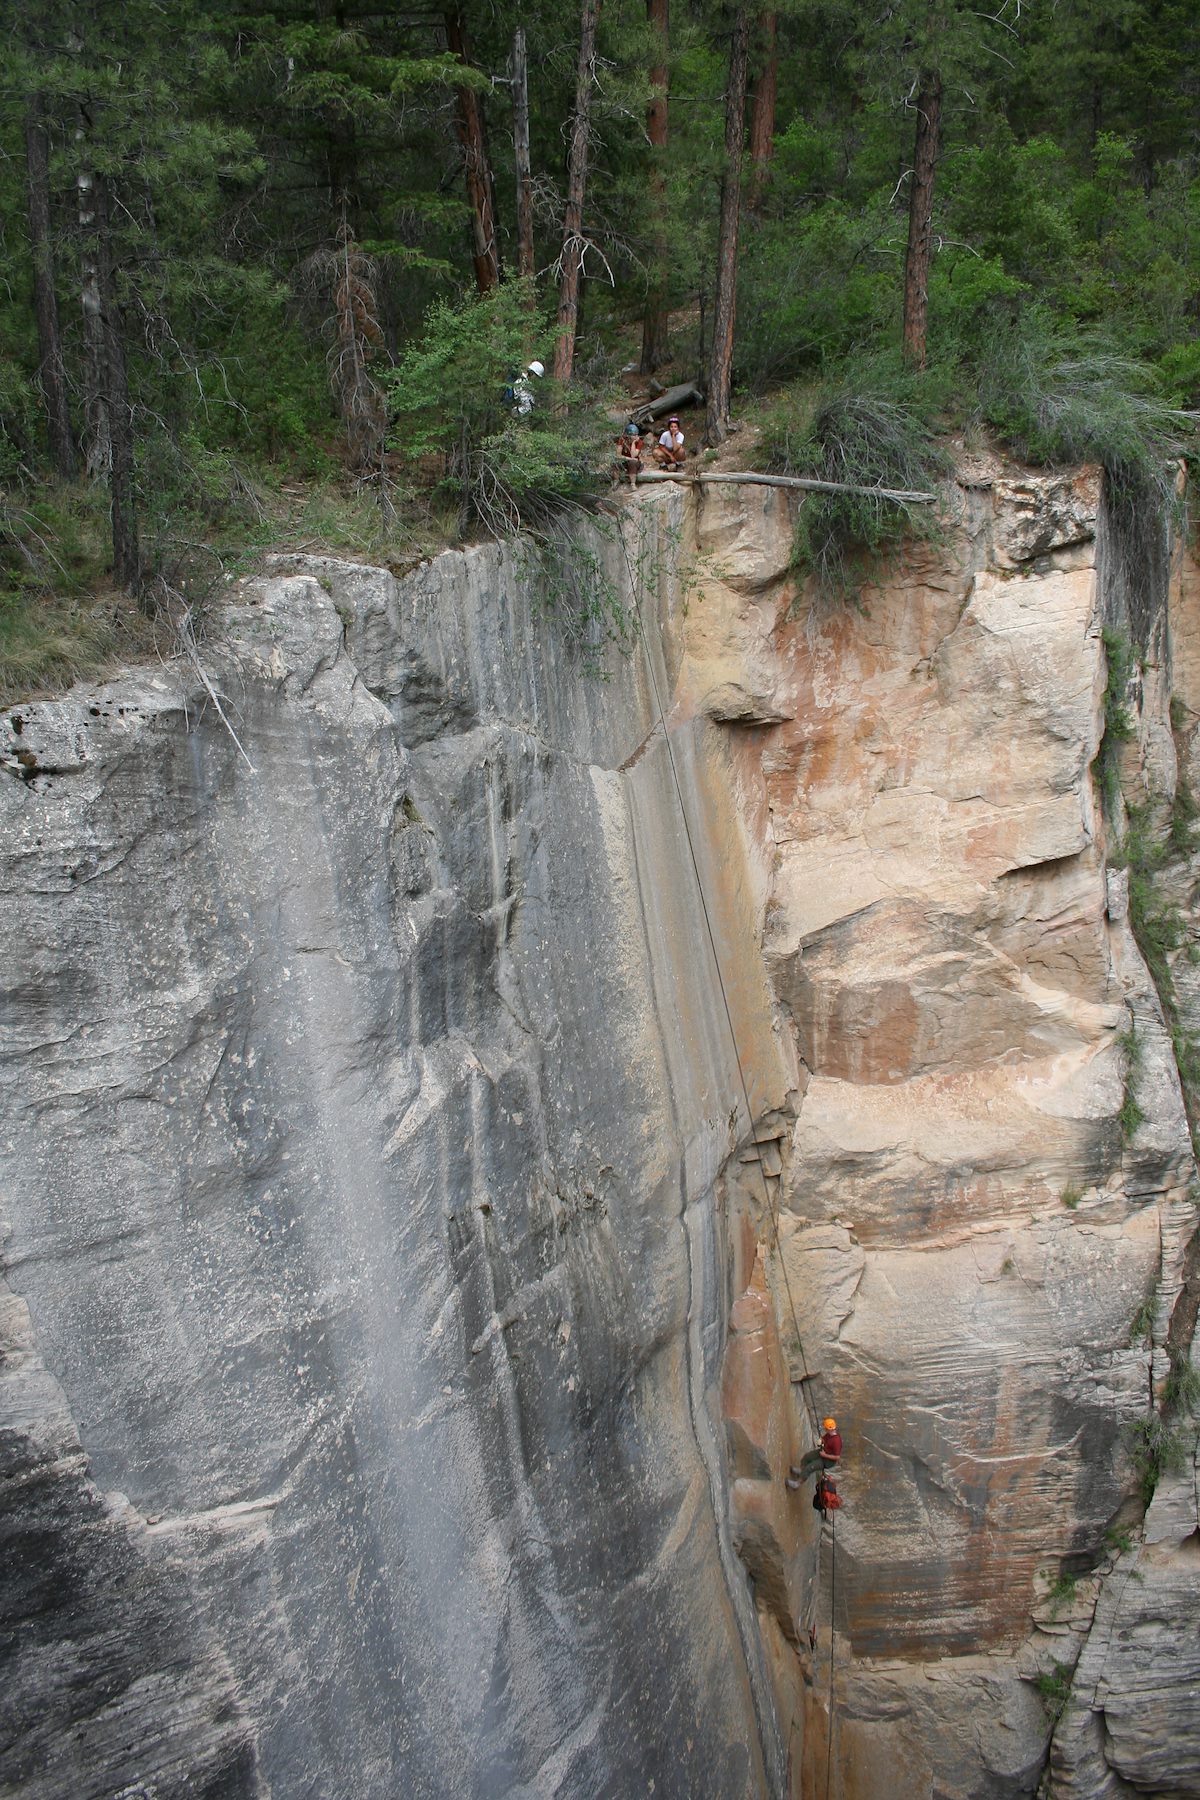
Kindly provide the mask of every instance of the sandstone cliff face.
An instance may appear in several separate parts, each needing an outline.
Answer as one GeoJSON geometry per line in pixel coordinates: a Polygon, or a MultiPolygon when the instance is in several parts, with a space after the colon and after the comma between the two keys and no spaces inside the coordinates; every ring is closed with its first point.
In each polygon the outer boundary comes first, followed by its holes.
{"type": "MultiPolygon", "coordinates": [[[[730,1542],[715,1405],[727,1303],[716,1177],[746,1124],[732,1056],[645,661],[612,657],[608,682],[586,676],[510,552],[447,555],[399,586],[384,571],[315,563],[235,591],[211,663],[244,756],[185,667],[149,673],[7,716],[4,741],[38,758],[3,779],[7,932],[6,1268],[21,1301],[18,1352],[54,1373],[3,1394],[6,1678],[0,1688],[0,1790],[29,1796],[174,1795],[760,1794],[781,1788],[785,1759],[744,1576],[730,1542]]],[[[781,1101],[792,1079],[754,950],[753,878],[719,759],[697,719],[674,744],[724,960],[744,971],[730,991],[757,1110],[781,1101]]]]}
{"type": "MultiPolygon", "coordinates": [[[[1168,1375],[1167,1334],[1185,1358],[1195,1311],[1188,1251],[1196,1225],[1194,1165],[1168,1022],[1129,925],[1128,875],[1106,865],[1113,830],[1101,816],[1092,771],[1104,727],[1104,625],[1144,643],[1124,777],[1131,803],[1168,800],[1175,780],[1169,621],[1098,534],[1098,482],[1010,478],[997,471],[961,488],[962,526],[948,551],[920,552],[857,612],[796,601],[784,575],[788,520],[771,501],[758,508],[759,568],[774,571],[751,608],[709,590],[726,626],[726,661],[754,671],[765,729],[744,760],[759,772],[774,862],[764,929],[764,954],[806,1076],[785,1163],[774,1284],[781,1332],[794,1305],[820,1412],[835,1410],[847,1435],[832,1646],[829,1556],[812,1616],[824,1634],[812,1666],[806,1792],[823,1793],[830,1649],[836,1660],[833,1794],[1019,1795],[1039,1787],[1052,1719],[1079,1668],[1046,1780],[1051,1794],[1196,1793],[1196,1666],[1191,1616],[1200,1597],[1193,1426],[1181,1420],[1186,1471],[1161,1481],[1142,1546],[1117,1555],[1140,1515],[1131,1456],[1168,1375]]],[[[718,559],[745,538],[748,525],[707,502],[700,535],[718,559]]],[[[1187,568],[1176,579],[1177,633],[1191,654],[1197,630],[1187,568]]],[[[700,656],[693,673],[719,700],[737,677],[700,656]]],[[[774,1560],[788,1567],[790,1545],[778,1531],[774,1560]]]]}
{"type": "MultiPolygon", "coordinates": [[[[639,495],[621,548],[596,540],[619,591],[637,574],[645,627],[628,658],[593,646],[587,675],[562,620],[537,608],[536,569],[507,549],[447,554],[399,583],[379,569],[301,558],[233,591],[212,666],[237,743],[185,667],[18,708],[0,723],[10,1072],[4,1138],[8,1348],[0,1377],[0,1512],[18,1568],[71,1568],[53,1587],[0,1576],[7,1655],[20,1680],[0,1687],[0,1793],[129,1795],[824,1795],[852,1796],[1197,1793],[1194,1632],[1180,1628],[1200,1589],[1194,1460],[1161,1480],[1143,1532],[1130,1445],[1195,1323],[1193,1161],[1168,1023],[1135,940],[1092,770],[1103,727],[1103,625],[1130,628],[1130,589],[1098,533],[1096,482],[1031,480],[997,469],[964,486],[952,542],[914,557],[855,613],[795,608],[788,506],[772,492],[639,495]],[[783,1476],[830,1407],[848,1440],[836,1542],[783,1476]],[[1053,1738],[1039,1673],[1068,1701],[1053,1738]]],[[[1200,594],[1176,567],[1169,620],[1149,608],[1122,781],[1158,809],[1200,753],[1200,594]]],[[[1200,1023],[1200,981],[1175,953],[1180,1014],[1200,1023]]]]}

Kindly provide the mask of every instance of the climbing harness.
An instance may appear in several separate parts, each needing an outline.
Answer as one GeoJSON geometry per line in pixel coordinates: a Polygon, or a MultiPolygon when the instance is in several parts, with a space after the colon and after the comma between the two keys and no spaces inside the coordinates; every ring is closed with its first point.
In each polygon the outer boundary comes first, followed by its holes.
{"type": "MultiPolygon", "coordinates": [[[[734,1056],[749,1131],[754,1134],[754,1117],[698,858],[688,816],[642,610],[640,581],[631,561],[622,521],[618,519],[617,526],[634,604],[634,612],[668,760],[734,1056]]],[[[816,1620],[819,1607],[821,1550],[825,1517],[831,1524],[830,1602],[829,1720],[825,1800],[829,1800],[834,1730],[835,1625],[836,1609],[836,1509],[822,1513],[817,1542],[812,1616],[809,1631],[810,1647],[816,1647],[816,1620]]],[[[812,1421],[814,1440],[819,1442],[822,1436],[792,1288],[781,1249],[777,1209],[773,1207],[760,1154],[758,1167],[775,1255],[783,1280],[803,1373],[799,1380],[812,1421]]]]}

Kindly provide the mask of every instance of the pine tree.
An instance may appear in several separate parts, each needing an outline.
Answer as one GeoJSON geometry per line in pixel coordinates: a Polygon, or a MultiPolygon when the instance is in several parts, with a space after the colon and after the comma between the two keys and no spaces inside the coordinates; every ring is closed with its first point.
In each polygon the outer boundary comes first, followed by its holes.
{"type": "Polygon", "coordinates": [[[737,287],[737,261],[750,15],[746,5],[739,6],[733,22],[725,111],[725,158],[722,173],[713,330],[710,358],[706,418],[706,441],[719,445],[728,435],[737,287]]]}

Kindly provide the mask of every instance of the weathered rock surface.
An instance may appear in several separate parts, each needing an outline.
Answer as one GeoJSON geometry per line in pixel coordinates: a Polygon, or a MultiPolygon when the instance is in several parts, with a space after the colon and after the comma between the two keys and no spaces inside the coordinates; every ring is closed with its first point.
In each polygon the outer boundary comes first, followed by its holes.
{"type": "MultiPolygon", "coordinates": [[[[38,759],[0,787],[6,854],[6,1261],[32,1320],[27,1349],[52,1370],[15,1423],[56,1446],[40,1488],[14,1464],[24,1565],[8,1564],[0,1600],[8,1657],[0,1694],[0,1790],[24,1796],[199,1793],[289,1796],[763,1794],[784,1782],[784,1758],[746,1580],[728,1534],[717,1398],[727,1287],[714,1203],[718,1173],[746,1120],[645,659],[613,660],[610,682],[585,679],[511,554],[490,549],[445,556],[401,584],[379,570],[315,563],[233,591],[213,672],[253,773],[187,670],[165,670],[13,711],[2,732],[38,759]],[[73,1581],[41,1586],[73,1558],[73,1581]]],[[[729,992],[756,1107],[781,1102],[792,1077],[754,950],[754,886],[713,726],[680,721],[673,747],[723,958],[743,971],[729,992]]]]}
{"type": "MultiPolygon", "coordinates": [[[[1130,927],[1129,880],[1106,866],[1107,834],[1090,773],[1103,730],[1104,624],[1145,642],[1128,773],[1152,797],[1174,784],[1169,640],[1162,611],[1132,616],[1127,567],[1097,583],[1097,480],[1004,476],[969,488],[956,556],[918,552],[859,612],[797,609],[785,580],[755,588],[741,628],[763,724],[783,715],[743,757],[756,763],[774,855],[764,953],[807,1074],[782,1179],[781,1254],[771,1272],[781,1330],[794,1300],[820,1411],[836,1410],[848,1435],[838,1532],[836,1747],[831,1792],[843,1795],[1029,1795],[1039,1786],[1051,1721],[1032,1680],[1093,1642],[1090,1611],[1121,1576],[1078,1585],[1079,1620],[1048,1616],[1042,1597],[1061,1575],[1108,1565],[1105,1530],[1137,1509],[1130,1443],[1166,1370],[1167,1333],[1184,1289],[1194,1167],[1170,1033],[1130,927]],[[1143,1118],[1127,1144],[1118,1117],[1133,1088],[1143,1118]]],[[[1104,1700],[1105,1771],[1148,1792],[1192,1793],[1189,1757],[1148,1754],[1193,1731],[1190,1650],[1169,1657],[1152,1719],[1134,1725],[1155,1653],[1120,1664],[1131,1697],[1104,1700]]],[[[826,1566],[805,1752],[812,1794],[824,1793],[830,1577],[826,1566]]],[[[1200,1594],[1185,1551],[1177,1550],[1131,1634],[1146,1641],[1149,1617],[1178,1635],[1200,1594]]],[[[781,507],[762,563],[782,568],[788,523],[781,507]]],[[[691,672],[723,693],[736,681],[711,655],[691,672]]],[[[762,1529],[748,1543],[750,1567],[764,1562],[762,1529]]]]}

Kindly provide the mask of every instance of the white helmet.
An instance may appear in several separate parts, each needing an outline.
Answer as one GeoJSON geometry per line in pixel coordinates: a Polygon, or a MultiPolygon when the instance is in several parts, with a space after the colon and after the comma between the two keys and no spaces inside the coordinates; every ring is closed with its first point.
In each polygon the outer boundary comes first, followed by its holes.
{"type": "Polygon", "coordinates": [[[545,373],[545,368],[543,363],[538,360],[533,360],[529,366],[529,373],[539,377],[543,377],[545,373]]]}

